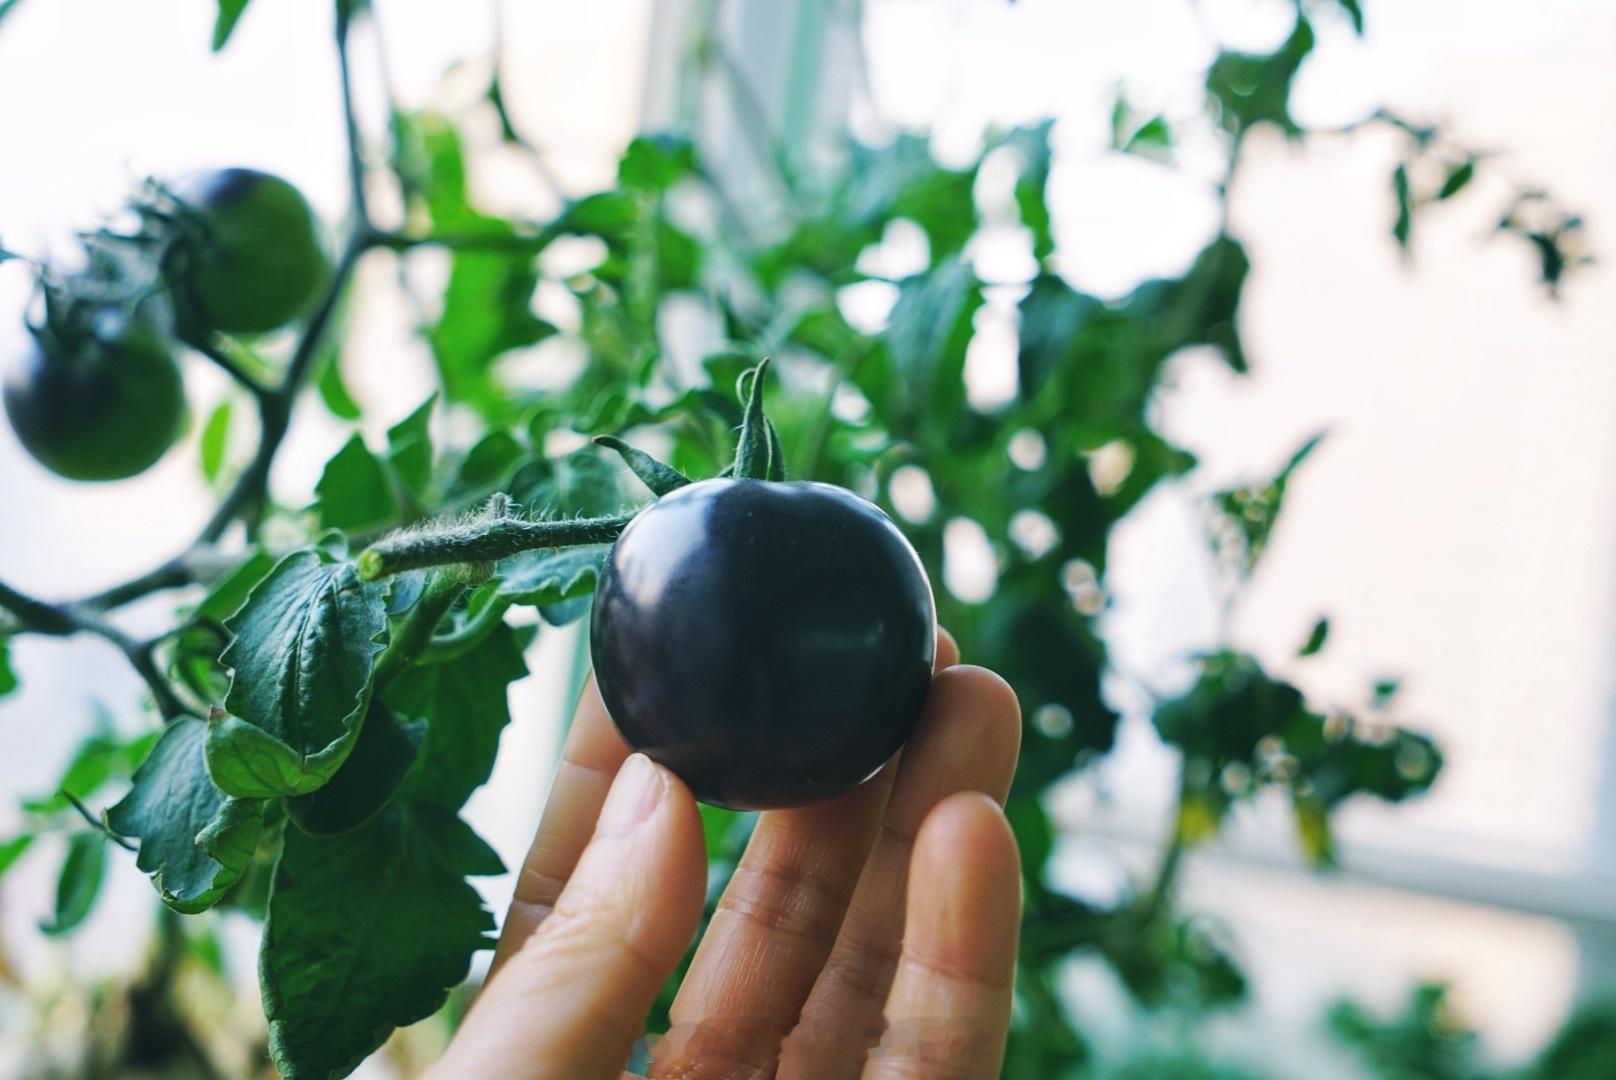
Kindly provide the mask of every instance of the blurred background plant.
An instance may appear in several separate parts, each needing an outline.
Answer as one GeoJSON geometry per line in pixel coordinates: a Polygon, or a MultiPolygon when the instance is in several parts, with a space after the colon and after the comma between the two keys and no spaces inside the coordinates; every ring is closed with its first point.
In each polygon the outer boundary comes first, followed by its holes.
{"type": "MultiPolygon", "coordinates": [[[[739,372],[770,355],[781,378],[771,405],[794,475],[840,483],[877,501],[902,523],[932,574],[941,615],[968,659],[1002,671],[1019,693],[1028,729],[1008,812],[1023,851],[1027,904],[1008,1077],[1616,1077],[1616,1025],[1608,1009],[1579,1012],[1541,1051],[1502,1068],[1439,984],[1422,985],[1391,1020],[1360,1004],[1338,1003],[1298,1048],[1268,1044],[1232,912],[1185,895],[1185,869],[1200,853],[1241,853],[1232,833],[1285,824],[1295,861],[1338,878],[1354,868],[1336,825],[1344,807],[1420,797],[1443,775],[1444,750],[1394,678],[1372,675],[1311,690],[1306,665],[1332,648],[1339,620],[1309,613],[1279,651],[1240,635],[1243,613],[1288,504],[1333,436],[1313,428],[1277,450],[1268,469],[1209,469],[1164,415],[1164,398],[1215,367],[1242,378],[1271,359],[1249,345],[1247,295],[1265,269],[1244,231],[1264,207],[1234,210],[1251,157],[1370,142],[1384,166],[1355,170],[1383,202],[1384,274],[1393,281],[1428,224],[1467,204],[1489,227],[1458,263],[1529,265],[1517,288],[1570,308],[1596,267],[1578,208],[1532,160],[1462,136],[1456,124],[1370,102],[1335,122],[1309,120],[1294,99],[1314,54],[1349,47],[1378,13],[1354,0],[1254,4],[1255,41],[1223,33],[1213,5],[1172,4],[1162,49],[1187,36],[1199,44],[1173,79],[1106,84],[1103,131],[1064,114],[1007,121],[971,101],[928,124],[880,117],[881,80],[904,77],[904,49],[942,49],[922,14],[901,4],[669,2],[612,13],[563,50],[613,36],[640,76],[644,135],[577,153],[556,150],[596,116],[586,88],[539,108],[520,42],[540,25],[507,10],[428,93],[400,92],[403,26],[429,20],[416,5],[339,0],[324,126],[349,174],[308,186],[346,241],[324,312],[294,333],[218,345],[229,380],[190,362],[191,408],[184,481],[224,507],[189,548],[157,568],[119,563],[94,589],[1,574],[0,720],[22,735],[78,702],[56,685],[28,686],[53,639],[83,633],[110,642],[142,675],[97,715],[63,769],[25,752],[28,791],[0,846],[0,868],[44,867],[55,885],[42,933],[71,936],[104,907],[146,911],[105,886],[131,858],[103,819],[155,742],[166,695],[200,707],[223,701],[222,623],[282,552],[339,530],[355,549],[384,532],[506,492],[520,505],[562,515],[611,513],[638,495],[615,458],[588,445],[590,436],[619,435],[698,477],[727,465],[739,372]],[[1114,542],[1164,490],[1196,510],[1178,524],[1200,551],[1160,547],[1134,559],[1211,601],[1211,636],[1168,632],[1171,666],[1145,669],[1118,614],[1114,542]],[[1074,184],[1102,218],[1131,193],[1142,248],[1171,233],[1170,251],[1108,272],[1065,223],[1084,216],[1055,196],[1074,184]],[[1104,851],[1082,849],[1092,804],[1133,809],[1125,789],[1151,782],[1172,794],[1158,837],[1138,819],[1104,851]],[[1082,993],[1097,961],[1129,1002],[1120,1038],[1082,993]],[[1083,194],[1076,163],[1097,152],[1146,188],[1083,194]],[[1201,200],[1186,217],[1150,202],[1161,175],[1182,178],[1201,200]],[[1137,770],[1118,735],[1161,747],[1172,777],[1137,770]],[[278,385],[292,426],[283,453],[263,387],[278,385]],[[40,618],[31,594],[70,595],[65,626],[40,618]]],[[[159,906],[143,954],[119,973],[87,975],[73,964],[7,977],[5,1062],[17,1076],[258,1075],[271,1068],[248,958],[288,823],[273,808],[254,855],[211,913],[180,917],[159,906]]],[[[575,622],[587,610],[598,551],[519,559],[453,617],[471,645],[431,668],[448,688],[413,688],[434,723],[483,731],[466,786],[536,775],[556,725],[522,742],[523,701],[561,716],[586,663],[575,622]],[[492,757],[512,710],[496,688],[527,674],[504,749],[527,757],[503,774],[492,757]]],[[[162,16],[163,33],[211,39],[223,68],[280,13],[224,0],[212,11],[162,16]]],[[[462,988],[435,1018],[399,1032],[364,1070],[410,1076],[433,1056],[466,998],[462,988]]],[[[55,18],[17,0],[0,7],[0,50],[70,49],[55,18]]],[[[750,816],[705,809],[715,901],[749,833],[750,816]]],[[[1046,18],[998,0],[950,6],[957,61],[977,18],[1046,18]]],[[[355,882],[331,883],[332,940],[348,914],[385,898],[355,882]]],[[[437,993],[432,975],[355,965],[355,978],[437,993]]],[[[1572,889],[1571,914],[1612,934],[1609,898],[1577,908],[1598,878],[1572,889]]],[[[385,999],[353,1022],[383,1031],[417,1017],[385,999]]],[[[105,543],[126,505],[78,503],[105,543]]],[[[304,18],[281,29],[310,66],[317,45],[304,18]]],[[[50,529],[12,496],[7,533],[50,529]]],[[[1442,530],[1403,504],[1387,527],[1442,530]]],[[[24,249],[22,221],[0,217],[8,248],[24,249]]],[[[1020,75],[1010,35],[997,78],[1020,75]]],[[[1156,625],[1191,618],[1172,596],[1156,625]]],[[[283,84],[287,73],[257,68],[248,83],[283,84]]],[[[1390,650],[1367,661],[1378,672],[1403,663],[1390,650]]]]}

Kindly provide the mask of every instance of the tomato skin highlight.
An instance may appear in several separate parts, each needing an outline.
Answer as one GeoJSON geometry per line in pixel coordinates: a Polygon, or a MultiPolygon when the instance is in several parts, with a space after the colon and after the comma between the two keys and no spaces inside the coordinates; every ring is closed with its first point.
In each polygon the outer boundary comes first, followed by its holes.
{"type": "Polygon", "coordinates": [[[174,196],[195,216],[201,233],[188,257],[176,292],[202,326],[228,333],[257,334],[276,330],[307,310],[331,273],[316,217],[299,190],[277,176],[250,169],[230,168],[184,175],[171,186],[174,196]]]}
{"type": "Polygon", "coordinates": [[[716,479],[680,487],[640,513],[618,539],[602,571],[592,614],[591,643],[597,682],[608,713],[627,743],[677,773],[701,801],[740,810],[803,806],[845,793],[871,777],[912,734],[929,689],[936,644],[935,609],[931,588],[917,555],[890,519],[872,504],[839,487],[817,483],[716,479]]]}
{"type": "Polygon", "coordinates": [[[43,465],[65,478],[83,481],[119,480],[138,474],[154,464],[176,440],[184,423],[185,401],[180,373],[166,338],[155,328],[107,311],[93,334],[67,348],[36,337],[18,362],[7,370],[3,386],[4,407],[20,443],[43,465]]]}

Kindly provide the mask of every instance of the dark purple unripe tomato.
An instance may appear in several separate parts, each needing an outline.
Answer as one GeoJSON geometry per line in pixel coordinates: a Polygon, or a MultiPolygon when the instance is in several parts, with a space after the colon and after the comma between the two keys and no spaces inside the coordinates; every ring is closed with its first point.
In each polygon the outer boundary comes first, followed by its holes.
{"type": "Polygon", "coordinates": [[[911,735],[927,696],[935,650],[935,607],[928,579],[914,549],[880,509],[842,488],[817,483],[714,479],[682,486],[640,513],[621,534],[605,563],[593,607],[591,645],[598,686],[609,714],[627,743],[677,773],[701,801],[741,810],[800,806],[842,794],[870,778],[911,735]]]}
{"type": "Polygon", "coordinates": [[[118,480],[140,473],[157,461],[175,441],[182,427],[185,405],[180,374],[166,337],[154,327],[109,308],[68,343],[47,334],[35,334],[27,351],[6,373],[2,392],[6,411],[20,442],[42,465],[67,478],[84,481],[118,480]]]}
{"type": "Polygon", "coordinates": [[[228,333],[255,334],[275,330],[306,311],[331,272],[316,218],[305,198],[291,183],[273,175],[249,169],[233,168],[189,174],[175,182],[170,189],[191,215],[193,229],[180,264],[179,300],[202,326],[228,333]]]}

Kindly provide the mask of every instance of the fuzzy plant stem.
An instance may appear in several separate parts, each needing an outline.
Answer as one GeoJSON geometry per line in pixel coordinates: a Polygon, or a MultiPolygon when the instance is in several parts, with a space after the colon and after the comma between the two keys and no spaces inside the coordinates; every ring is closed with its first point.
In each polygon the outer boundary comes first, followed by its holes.
{"type": "Polygon", "coordinates": [[[626,515],[546,521],[530,521],[514,518],[500,518],[414,530],[381,540],[359,556],[358,570],[361,580],[372,581],[410,570],[434,566],[487,564],[525,551],[613,542],[634,516],[626,515]]]}
{"type": "Polygon", "coordinates": [[[434,630],[466,588],[466,584],[454,575],[440,572],[432,575],[421,596],[396,630],[390,643],[378,659],[374,672],[374,683],[379,690],[387,687],[415,661],[431,642],[434,630]]]}

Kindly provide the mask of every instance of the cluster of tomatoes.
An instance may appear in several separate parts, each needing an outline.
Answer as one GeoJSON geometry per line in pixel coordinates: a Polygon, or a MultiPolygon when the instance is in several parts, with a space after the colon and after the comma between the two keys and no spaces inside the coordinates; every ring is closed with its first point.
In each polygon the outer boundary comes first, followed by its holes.
{"type": "Polygon", "coordinates": [[[184,341],[200,341],[213,334],[258,335],[281,328],[305,313],[329,276],[330,266],[317,218],[300,192],[283,179],[255,170],[234,168],[194,173],[170,184],[152,184],[146,200],[136,206],[143,223],[139,237],[93,236],[88,268],[60,279],[44,276],[44,319],[28,326],[30,345],[6,373],[3,386],[5,408],[19,441],[41,464],[64,477],[87,482],[131,477],[155,463],[179,437],[185,417],[185,400],[177,355],[184,341]],[[151,274],[131,273],[112,252],[133,251],[151,274]]]}

